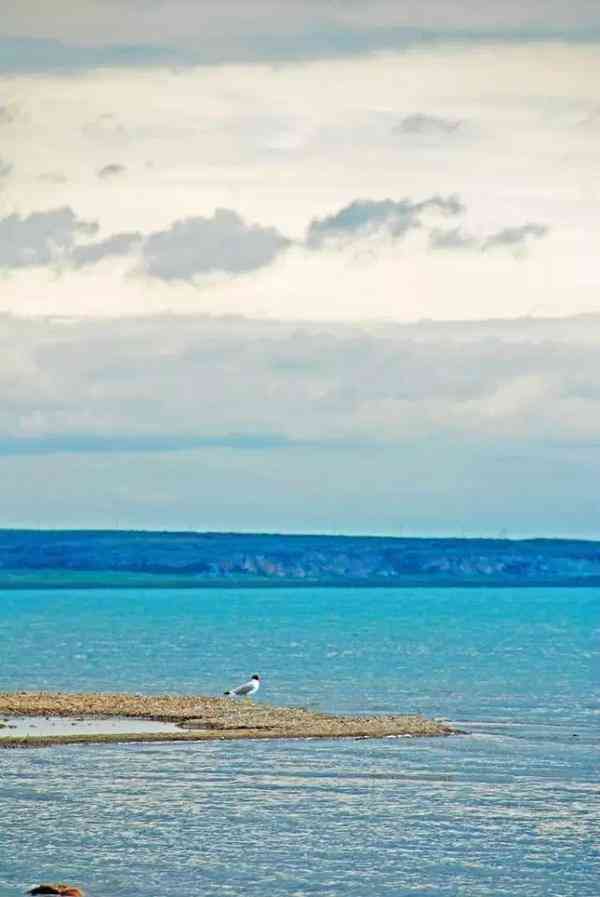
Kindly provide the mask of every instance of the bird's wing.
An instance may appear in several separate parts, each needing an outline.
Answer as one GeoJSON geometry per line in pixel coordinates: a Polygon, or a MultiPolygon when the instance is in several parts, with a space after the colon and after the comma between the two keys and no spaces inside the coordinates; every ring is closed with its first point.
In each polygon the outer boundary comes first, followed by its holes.
{"type": "Polygon", "coordinates": [[[254,682],[250,681],[245,683],[234,689],[232,693],[239,696],[243,696],[251,693],[254,689],[254,682]]]}

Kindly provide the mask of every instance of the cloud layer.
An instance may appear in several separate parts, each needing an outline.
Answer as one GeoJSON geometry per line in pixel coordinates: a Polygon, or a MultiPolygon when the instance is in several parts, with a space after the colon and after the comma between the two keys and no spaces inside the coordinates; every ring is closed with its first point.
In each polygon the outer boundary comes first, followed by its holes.
{"type": "Polygon", "coordinates": [[[355,327],[168,316],[125,321],[27,320],[5,317],[0,320],[0,489],[5,525],[54,526],[111,526],[316,531],[495,534],[502,528],[510,534],[600,534],[600,517],[594,497],[600,469],[597,447],[600,436],[599,317],[583,319],[355,327]]]}
{"type": "Polygon", "coordinates": [[[186,0],[176,0],[168,4],[144,4],[144,15],[139,15],[139,4],[124,0],[114,0],[109,4],[96,0],[86,0],[74,6],[65,0],[52,3],[52,12],[46,12],[31,0],[22,0],[5,11],[0,56],[5,71],[72,71],[83,68],[145,66],[166,64],[199,65],[263,61],[275,62],[346,57],[382,51],[403,50],[433,42],[460,40],[466,42],[533,40],[589,40],[600,32],[600,14],[594,0],[577,0],[567,6],[560,0],[511,0],[502,4],[472,0],[457,5],[441,0],[397,2],[382,0],[365,5],[354,1],[323,3],[318,0],[223,0],[218,9],[186,0]]]}
{"type": "MultiPolygon", "coordinates": [[[[141,313],[158,310],[232,312],[290,318],[468,318],[498,314],[567,314],[596,308],[598,292],[595,130],[597,53],[584,45],[529,45],[524,40],[518,45],[434,45],[405,53],[279,67],[258,65],[101,70],[65,79],[53,76],[0,78],[4,158],[15,165],[2,182],[3,220],[15,214],[20,221],[68,208],[78,221],[97,223],[96,234],[74,233],[72,246],[50,240],[44,251],[25,246],[25,256],[4,252],[2,307],[20,312],[141,313]],[[450,205],[455,195],[464,210],[450,205]]],[[[391,25],[398,10],[382,3],[375,12],[339,4],[334,13],[358,28],[374,15],[391,25]]],[[[85,15],[110,17],[117,7],[90,4],[85,15]]],[[[42,18],[29,20],[40,32],[52,24],[42,18]]],[[[79,7],[69,25],[77,39],[79,7]]],[[[293,11],[304,22],[304,6],[293,11]]]]}
{"type": "Polygon", "coordinates": [[[49,6],[25,0],[4,10],[0,40],[0,129],[2,134],[0,252],[3,309],[34,317],[0,319],[0,497],[5,525],[142,525],[386,531],[508,531],[600,533],[594,499],[600,466],[597,456],[600,328],[597,316],[567,317],[598,308],[597,142],[600,18],[598,2],[553,0],[375,1],[226,0],[217,7],[186,0],[166,4],[113,0],[57,0],[49,6]],[[515,322],[442,323],[516,315],[515,322]],[[561,323],[529,318],[543,315],[563,315],[561,323]],[[408,326],[382,322],[436,320],[408,326]]]}
{"type": "MultiPolygon", "coordinates": [[[[12,215],[0,220],[0,239],[4,240],[0,254],[0,266],[9,269],[55,265],[79,268],[92,265],[110,256],[127,256],[135,247],[142,248],[140,270],[148,276],[165,281],[193,281],[195,277],[213,273],[241,275],[269,265],[294,242],[276,228],[246,222],[234,210],[217,208],[212,217],[195,216],[174,222],[169,228],[153,232],[145,236],[140,232],[123,232],[110,235],[99,241],[78,243],[78,239],[95,235],[99,229],[98,223],[82,221],[69,207],[31,214],[25,219],[12,215]]],[[[458,197],[433,196],[423,200],[355,200],[330,216],[310,221],[304,241],[295,241],[298,247],[318,251],[382,237],[398,240],[423,226],[429,216],[456,217],[466,210],[458,197]]],[[[503,247],[518,251],[531,239],[544,237],[549,228],[538,224],[529,223],[515,228],[504,228],[481,240],[465,235],[458,229],[429,228],[429,244],[432,249],[480,248],[482,252],[503,247]]]]}
{"type": "Polygon", "coordinates": [[[194,443],[245,444],[387,445],[428,438],[459,438],[478,443],[496,439],[516,445],[551,441],[562,445],[600,440],[600,416],[595,408],[600,397],[600,369],[597,364],[600,335],[599,318],[574,319],[569,331],[560,322],[520,323],[512,328],[499,324],[375,327],[301,325],[193,317],[95,322],[30,321],[6,317],[1,321],[0,434],[1,444],[53,446],[55,440],[78,449],[97,440],[99,448],[133,445],[181,448],[194,443]]]}

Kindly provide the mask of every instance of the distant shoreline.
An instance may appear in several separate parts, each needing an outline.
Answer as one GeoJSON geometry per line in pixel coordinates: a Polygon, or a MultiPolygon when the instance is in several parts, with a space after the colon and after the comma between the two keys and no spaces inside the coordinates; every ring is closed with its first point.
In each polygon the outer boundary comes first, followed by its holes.
{"type": "Polygon", "coordinates": [[[600,587],[600,542],[544,539],[515,540],[499,539],[383,537],[192,532],[88,531],[0,530],[0,589],[107,588],[238,589],[243,588],[405,588],[600,587]]]}
{"type": "Polygon", "coordinates": [[[494,577],[458,578],[432,576],[410,577],[391,577],[318,579],[240,578],[209,579],[181,574],[141,574],[129,572],[101,571],[75,571],[53,570],[32,572],[19,570],[0,573],[0,591],[39,590],[61,590],[126,589],[130,588],[199,590],[240,589],[373,588],[379,589],[436,588],[600,588],[600,576],[572,578],[567,577],[542,579],[494,577]]]}

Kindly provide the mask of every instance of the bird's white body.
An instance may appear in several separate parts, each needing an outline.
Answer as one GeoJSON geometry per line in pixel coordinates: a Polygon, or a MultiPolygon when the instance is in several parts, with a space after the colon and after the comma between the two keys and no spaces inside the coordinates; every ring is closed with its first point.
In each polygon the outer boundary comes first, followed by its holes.
{"type": "Polygon", "coordinates": [[[260,686],[260,677],[256,674],[247,682],[234,689],[225,692],[224,694],[229,696],[250,697],[257,692],[260,686]]]}

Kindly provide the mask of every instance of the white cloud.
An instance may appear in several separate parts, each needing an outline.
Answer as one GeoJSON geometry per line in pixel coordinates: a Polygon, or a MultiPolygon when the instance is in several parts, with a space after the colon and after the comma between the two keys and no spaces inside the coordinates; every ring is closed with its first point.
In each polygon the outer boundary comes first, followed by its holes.
{"type": "Polygon", "coordinates": [[[401,119],[392,129],[393,133],[403,136],[446,138],[451,135],[455,134],[461,125],[460,121],[422,113],[415,113],[401,119]]]}
{"type": "Polygon", "coordinates": [[[142,235],[138,232],[125,232],[112,235],[103,240],[73,247],[68,260],[74,267],[79,268],[94,264],[107,257],[122,256],[128,255],[134,246],[139,245],[142,240],[142,235]]]}
{"type": "Polygon", "coordinates": [[[486,239],[482,246],[482,251],[503,247],[508,247],[518,252],[523,250],[523,247],[532,239],[540,239],[546,235],[548,231],[547,227],[543,225],[535,223],[529,223],[516,227],[504,228],[493,234],[486,239]]]}
{"type": "MultiPolygon", "coordinates": [[[[24,268],[3,285],[2,307],[29,313],[139,314],[158,310],[232,312],[290,318],[472,318],[497,315],[565,314],[597,308],[600,277],[596,263],[598,231],[595,191],[599,164],[589,130],[575,126],[597,108],[594,74],[599,60],[589,47],[536,46],[438,49],[400,55],[286,67],[275,72],[268,66],[228,66],[198,70],[148,70],[95,73],[73,78],[12,78],[0,83],[7,104],[20,110],[10,128],[16,168],[3,183],[3,208],[24,218],[43,209],[70,207],[81,220],[100,222],[99,242],[123,233],[169,233],[174,221],[212,219],[217,208],[232,210],[245,222],[274,229],[295,245],[242,277],[219,278],[200,263],[198,289],[187,279],[126,277],[133,263],[124,256],[78,271],[63,271],[59,291],[41,270],[24,268]],[[356,232],[343,251],[324,244],[320,252],[309,254],[301,248],[311,221],[333,218],[360,196],[377,207],[407,196],[412,203],[456,193],[466,207],[458,233],[481,244],[490,236],[534,223],[549,229],[522,260],[514,260],[510,246],[494,252],[430,252],[426,229],[446,229],[432,210],[401,241],[365,240],[356,232]],[[455,140],[404,140],[391,133],[394,125],[416,113],[442,120],[468,122],[455,140]],[[108,162],[125,166],[128,176],[99,179],[97,174],[108,162]],[[67,180],[39,177],[46,172],[60,172],[67,180]]],[[[191,244],[185,270],[195,266],[191,244]]]]}
{"type": "Polygon", "coordinates": [[[33,213],[23,218],[15,214],[10,215],[0,220],[0,267],[13,268],[23,268],[48,265],[67,256],[74,246],[79,235],[88,236],[97,233],[98,225],[94,222],[80,220],[70,208],[64,207],[43,212],[33,213]]]}
{"type": "Polygon", "coordinates": [[[314,219],[309,225],[306,241],[308,246],[317,249],[331,241],[347,241],[383,232],[394,238],[404,237],[410,230],[421,227],[421,219],[424,213],[431,211],[445,215],[456,216],[464,211],[464,207],[456,196],[446,197],[434,196],[416,203],[408,199],[395,201],[388,198],[383,200],[362,199],[356,200],[335,213],[320,219],[314,219]]]}
{"type": "Polygon", "coordinates": [[[137,232],[115,234],[96,242],[79,242],[96,234],[99,229],[97,222],[83,221],[68,206],[34,213],[23,218],[14,214],[0,220],[0,267],[12,271],[23,269],[45,267],[49,273],[57,267],[64,272],[71,266],[79,268],[94,264],[107,256],[126,256],[135,244],[141,242],[142,235],[137,232]]]}
{"type": "Polygon", "coordinates": [[[189,317],[67,323],[4,318],[1,322],[0,439],[14,451],[36,439],[38,446],[91,447],[148,446],[155,449],[215,443],[236,446],[292,444],[387,445],[427,438],[458,438],[477,443],[493,438],[518,445],[550,440],[564,444],[600,439],[600,418],[595,409],[600,397],[600,369],[596,362],[600,339],[600,318],[574,321],[567,339],[561,324],[527,325],[515,330],[490,323],[461,328],[450,325],[376,328],[332,326],[189,317]]]}
{"type": "Polygon", "coordinates": [[[521,259],[525,256],[528,245],[532,240],[539,240],[547,235],[549,231],[547,226],[537,223],[530,222],[516,227],[503,228],[491,234],[484,239],[479,239],[459,228],[433,228],[429,233],[429,246],[435,250],[459,250],[476,249],[482,252],[497,249],[503,249],[511,251],[515,257],[521,259]]]}
{"type": "Polygon", "coordinates": [[[210,219],[198,216],[175,222],[169,229],[151,233],[145,242],[143,250],[143,267],[147,274],[167,281],[176,280],[190,280],[197,274],[217,271],[237,274],[255,270],[271,263],[280,251],[287,247],[290,241],[274,228],[247,223],[233,210],[218,208],[210,219]]]}
{"type": "Polygon", "coordinates": [[[504,527],[511,534],[600,534],[595,486],[600,472],[598,459],[600,382],[600,318],[368,326],[291,324],[234,318],[167,316],[129,320],[0,319],[0,494],[6,526],[111,526],[270,530],[494,534],[504,527]]]}
{"type": "MultiPolygon", "coordinates": [[[[285,278],[298,265],[304,272],[304,286],[311,266],[319,281],[319,291],[324,287],[323,273],[328,269],[313,257],[325,255],[329,263],[349,270],[351,280],[357,281],[355,266],[375,285],[373,274],[380,273],[382,258],[395,265],[398,273],[403,272],[397,257],[397,241],[407,242],[405,262],[419,260],[430,250],[478,249],[482,253],[494,248],[508,248],[515,259],[524,260],[528,240],[546,235],[546,227],[530,224],[501,229],[486,239],[475,239],[458,228],[446,230],[434,226],[439,217],[462,215],[466,211],[458,196],[434,196],[421,200],[355,200],[338,211],[309,223],[305,239],[293,242],[276,228],[246,222],[233,210],[217,209],[212,217],[192,216],[145,235],[138,230],[113,233],[91,243],[88,238],[99,231],[98,223],[79,220],[68,207],[33,213],[24,219],[14,215],[0,220],[0,235],[6,235],[0,263],[12,277],[11,287],[24,270],[43,269],[48,279],[61,274],[61,309],[79,314],[97,310],[97,297],[89,290],[89,270],[108,258],[111,269],[103,272],[118,288],[136,289],[143,298],[142,312],[150,312],[150,283],[168,285],[167,300],[172,305],[172,285],[188,284],[194,289],[196,305],[199,297],[212,297],[219,290],[223,298],[221,309],[258,313],[252,305],[252,292],[262,288],[260,277],[285,278]],[[68,308],[68,287],[75,288],[75,308],[68,308]],[[86,268],[87,279],[79,285],[73,273],[86,268]],[[243,298],[232,281],[242,279],[243,298]]],[[[318,317],[332,317],[327,305],[317,304],[318,317]]],[[[356,317],[346,304],[334,318],[356,317]]],[[[102,313],[110,317],[112,305],[102,298],[102,313]]],[[[290,317],[310,317],[311,307],[305,307],[302,314],[290,317]]],[[[138,309],[130,306],[120,313],[137,313],[138,309]]],[[[380,316],[379,310],[372,304],[372,317],[380,316]]],[[[273,309],[278,317],[286,317],[275,305],[273,309]]],[[[30,312],[33,308],[20,306],[19,312],[30,312]]],[[[335,290],[344,285],[339,275],[335,290]]],[[[415,317],[406,309],[401,317],[415,317]]]]}
{"type": "Polygon", "coordinates": [[[548,530],[550,519],[571,532],[596,527],[600,325],[597,317],[536,321],[527,317],[598,309],[598,47],[577,39],[598,24],[598,4],[589,2],[427,3],[225,2],[216,9],[186,0],[165,4],[91,0],[42,6],[24,1],[5,11],[3,57],[7,66],[30,68],[34,52],[69,75],[0,78],[1,151],[16,163],[2,183],[0,242],[3,307],[32,317],[0,321],[0,490],[5,523],[102,525],[143,525],[370,530],[492,528],[548,530]],[[440,31],[482,29],[458,42],[418,43],[420,26],[440,31]],[[198,60],[263,60],[265,64],[190,65],[198,60]],[[567,41],[539,41],[560,28],[567,41]],[[464,209],[441,199],[457,194],[464,209]],[[476,321],[493,315],[515,321],[476,321]],[[435,320],[403,326],[389,322],[435,320]]]}
{"type": "Polygon", "coordinates": [[[502,526],[512,534],[600,533],[600,521],[593,499],[599,470],[597,445],[600,435],[599,317],[566,320],[363,326],[300,325],[242,319],[163,316],[101,321],[1,318],[0,323],[0,492],[6,525],[140,526],[434,533],[496,533],[502,526]]]}
{"type": "Polygon", "coordinates": [[[98,172],[98,177],[102,179],[115,177],[122,174],[126,171],[126,167],[120,164],[116,163],[109,163],[101,168],[98,172]]]}
{"type": "Polygon", "coordinates": [[[472,235],[467,233],[459,227],[451,228],[438,228],[431,229],[429,236],[430,247],[435,250],[456,250],[473,249],[481,246],[480,242],[472,235]]]}
{"type": "Polygon", "coordinates": [[[6,104],[0,104],[0,126],[5,126],[11,124],[15,119],[17,115],[17,109],[13,106],[6,104]]]}

